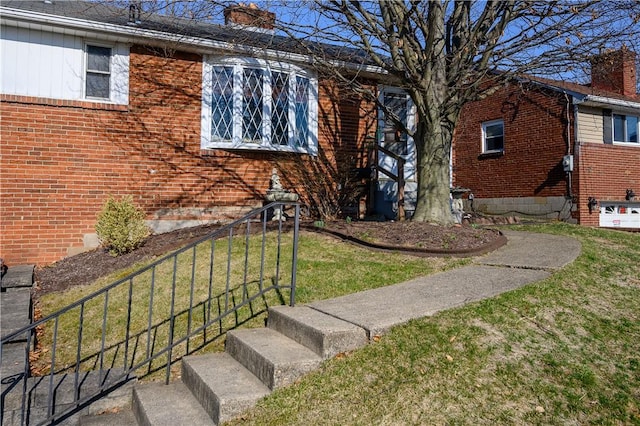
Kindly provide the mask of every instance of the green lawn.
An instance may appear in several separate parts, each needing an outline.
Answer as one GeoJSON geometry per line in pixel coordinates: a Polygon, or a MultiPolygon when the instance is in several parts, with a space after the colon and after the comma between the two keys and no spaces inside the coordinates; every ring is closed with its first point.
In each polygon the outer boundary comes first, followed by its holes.
{"type": "MultiPolygon", "coordinates": [[[[156,358],[136,373],[140,379],[166,364],[167,355],[162,352],[170,340],[170,315],[176,316],[173,322],[174,342],[206,324],[211,324],[175,349],[172,360],[184,354],[223,350],[224,332],[237,327],[263,327],[268,306],[289,302],[288,294],[271,293],[239,308],[236,312],[217,321],[211,322],[227,306],[238,306],[246,300],[245,295],[257,294],[260,275],[265,276],[265,287],[272,283],[275,275],[277,234],[270,233],[265,243],[266,255],[262,258],[260,236],[233,238],[230,246],[227,239],[216,241],[212,256],[211,242],[204,243],[195,250],[189,250],[177,256],[175,279],[173,275],[174,261],[165,262],[154,271],[150,270],[72,310],[59,317],[57,329],[53,321],[46,323],[39,334],[40,356],[33,364],[35,374],[47,374],[53,365],[54,371],[68,371],[75,368],[76,359],[82,359],[80,370],[90,370],[105,366],[130,366],[151,356],[156,358]],[[57,342],[55,358],[50,350],[55,334],[57,342]],[[232,291],[228,299],[223,295],[228,283],[232,291]],[[107,348],[104,356],[99,355],[102,345],[107,348]],[[216,260],[211,268],[211,257],[216,260]],[[229,263],[231,274],[226,274],[229,263]],[[174,310],[170,309],[173,298],[174,310]]],[[[296,302],[306,303],[400,282],[467,263],[470,260],[416,257],[370,251],[319,234],[302,232],[299,242],[296,302]]],[[[126,276],[145,265],[138,265],[125,271],[118,271],[89,285],[45,295],[38,303],[44,317],[126,276]]],[[[280,281],[289,283],[292,246],[291,234],[285,234],[282,241],[280,281]]]]}
{"type": "MultiPolygon", "coordinates": [[[[574,236],[582,242],[582,254],[575,262],[543,281],[503,295],[400,326],[365,348],[325,362],[320,370],[302,379],[295,385],[275,392],[235,424],[260,425],[342,425],[539,424],[550,425],[583,424],[640,425],[640,235],[559,224],[518,227],[514,229],[574,236]]],[[[298,303],[305,303],[404,281],[418,276],[466,264],[471,260],[417,258],[369,251],[314,234],[303,234],[300,243],[298,271],[298,303]]],[[[47,297],[40,305],[52,310],[117,277],[121,272],[93,286],[47,297]]],[[[261,326],[264,318],[262,307],[244,312],[234,320],[245,326],[261,326]]],[[[124,298],[113,293],[109,301],[115,325],[127,311],[126,306],[114,304],[124,298]]],[[[221,339],[208,346],[206,350],[222,350],[221,339]]],[[[86,329],[83,340],[88,342],[94,333],[86,329]]],[[[71,334],[68,346],[78,337],[71,334]]],[[[133,291],[144,299],[144,291],[133,291]]],[[[179,304],[187,303],[184,293],[179,304]]],[[[220,324],[222,329],[236,324],[220,324]]],[[[156,339],[163,339],[159,328],[156,339]]],[[[46,352],[41,362],[47,365],[46,352]]]]}
{"type": "Polygon", "coordinates": [[[362,349],[324,363],[322,368],[290,387],[276,391],[234,425],[433,425],[456,424],[465,425],[524,424],[559,425],[576,424],[640,425],[640,235],[558,224],[522,227],[517,229],[574,236],[582,242],[582,254],[575,262],[543,281],[500,296],[396,327],[378,341],[362,349]]]}

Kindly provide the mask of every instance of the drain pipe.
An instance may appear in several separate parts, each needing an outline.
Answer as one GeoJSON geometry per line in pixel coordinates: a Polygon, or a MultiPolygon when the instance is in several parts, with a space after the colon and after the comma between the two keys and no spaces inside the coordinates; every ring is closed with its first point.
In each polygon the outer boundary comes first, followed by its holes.
{"type": "MultiPolygon", "coordinates": [[[[563,91],[566,102],[567,135],[566,150],[566,155],[570,164],[565,164],[567,160],[563,160],[563,165],[565,165],[565,169],[567,174],[567,180],[568,189],[567,199],[573,199],[572,186],[573,161],[571,147],[572,143],[571,134],[571,118],[570,109],[571,101],[566,91],[563,91]]],[[[577,107],[578,106],[574,105],[574,125],[577,125],[577,107]]]]}

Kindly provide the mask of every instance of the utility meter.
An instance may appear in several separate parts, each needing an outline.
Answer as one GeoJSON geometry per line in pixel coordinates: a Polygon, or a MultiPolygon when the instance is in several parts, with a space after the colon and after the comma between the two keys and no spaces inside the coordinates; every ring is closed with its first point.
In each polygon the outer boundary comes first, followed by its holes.
{"type": "Polygon", "coordinates": [[[563,170],[566,172],[572,172],[573,170],[573,155],[565,155],[562,160],[563,170]]]}

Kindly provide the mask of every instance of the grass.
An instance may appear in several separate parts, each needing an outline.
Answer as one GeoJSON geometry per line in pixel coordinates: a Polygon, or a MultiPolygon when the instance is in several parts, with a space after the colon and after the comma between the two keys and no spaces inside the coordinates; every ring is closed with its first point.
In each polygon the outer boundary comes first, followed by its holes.
{"type": "Polygon", "coordinates": [[[606,230],[558,224],[520,227],[516,229],[573,236],[582,242],[582,254],[575,262],[545,280],[494,298],[451,310],[397,327],[378,341],[358,351],[325,362],[320,370],[303,378],[294,385],[274,392],[240,420],[230,424],[255,425],[292,425],[323,424],[360,425],[521,424],[558,425],[575,424],[640,425],[640,235],[606,230]]]}
{"type": "MultiPolygon", "coordinates": [[[[40,374],[74,368],[77,358],[82,360],[81,370],[95,369],[101,366],[131,366],[150,356],[155,358],[137,373],[153,376],[166,362],[168,354],[161,352],[170,343],[170,305],[174,298],[174,340],[202,327],[200,332],[175,349],[173,359],[183,354],[223,350],[223,336],[226,331],[240,326],[255,327],[263,325],[268,306],[288,302],[288,293],[272,292],[240,307],[249,294],[258,293],[261,274],[268,286],[276,277],[276,235],[267,234],[265,261],[261,261],[261,240],[255,236],[247,238],[242,236],[216,241],[213,251],[214,266],[211,270],[211,242],[204,243],[195,250],[180,254],[175,263],[177,271],[173,286],[173,261],[167,262],[62,315],[57,326],[51,322],[42,327],[39,337],[42,350],[33,370],[40,374]],[[210,326],[204,326],[223,312],[226,305],[238,307],[235,313],[219,319],[210,326]],[[55,333],[57,342],[54,360],[49,354],[55,333]],[[232,291],[228,301],[223,295],[228,284],[232,291]],[[107,351],[104,357],[99,356],[103,340],[107,351]],[[227,264],[231,265],[231,274],[227,274],[227,264]],[[244,258],[249,259],[245,270],[244,258]],[[80,318],[84,318],[79,332],[80,318]],[[105,309],[109,314],[103,318],[105,309]],[[130,322],[129,333],[125,331],[130,322]]],[[[301,304],[395,283],[467,263],[459,259],[426,259],[394,254],[372,252],[313,233],[302,233],[299,243],[296,301],[301,304]]],[[[43,296],[38,303],[44,317],[114,282],[146,265],[137,265],[124,271],[118,271],[89,285],[43,296]]],[[[288,284],[291,271],[285,267],[290,264],[292,246],[291,235],[285,235],[282,241],[280,281],[288,284]]]]}
{"type": "MultiPolygon", "coordinates": [[[[343,425],[454,424],[523,424],[558,425],[573,424],[640,425],[640,235],[607,230],[557,224],[514,227],[522,230],[551,233],[575,237],[582,242],[582,253],[576,261],[545,280],[502,295],[400,326],[365,348],[325,362],[320,369],[287,388],[277,390],[241,419],[230,424],[265,425],[339,424],[343,425]]],[[[422,259],[367,251],[315,235],[304,235],[300,243],[298,302],[304,303],[398,282],[469,262],[450,259],[422,259]]],[[[262,325],[258,322],[244,325],[262,325]]]]}

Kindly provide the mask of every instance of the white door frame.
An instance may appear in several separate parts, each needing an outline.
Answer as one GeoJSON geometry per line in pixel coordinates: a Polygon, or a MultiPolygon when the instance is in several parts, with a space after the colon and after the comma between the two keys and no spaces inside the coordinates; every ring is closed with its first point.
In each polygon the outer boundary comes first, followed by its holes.
{"type": "MultiPolygon", "coordinates": [[[[415,122],[416,110],[411,98],[406,91],[396,87],[388,86],[378,86],[379,103],[384,104],[385,94],[403,94],[406,96],[407,108],[406,126],[412,133],[415,129],[415,122]]],[[[405,167],[405,181],[415,181],[416,163],[416,157],[414,139],[410,136],[406,134],[406,153],[400,156],[406,160],[405,167]]],[[[377,144],[381,146],[390,149],[386,146],[384,129],[385,127],[385,115],[382,108],[378,108],[378,121],[377,144]]],[[[381,166],[397,174],[397,165],[395,160],[380,152],[378,163],[381,166]]]]}

